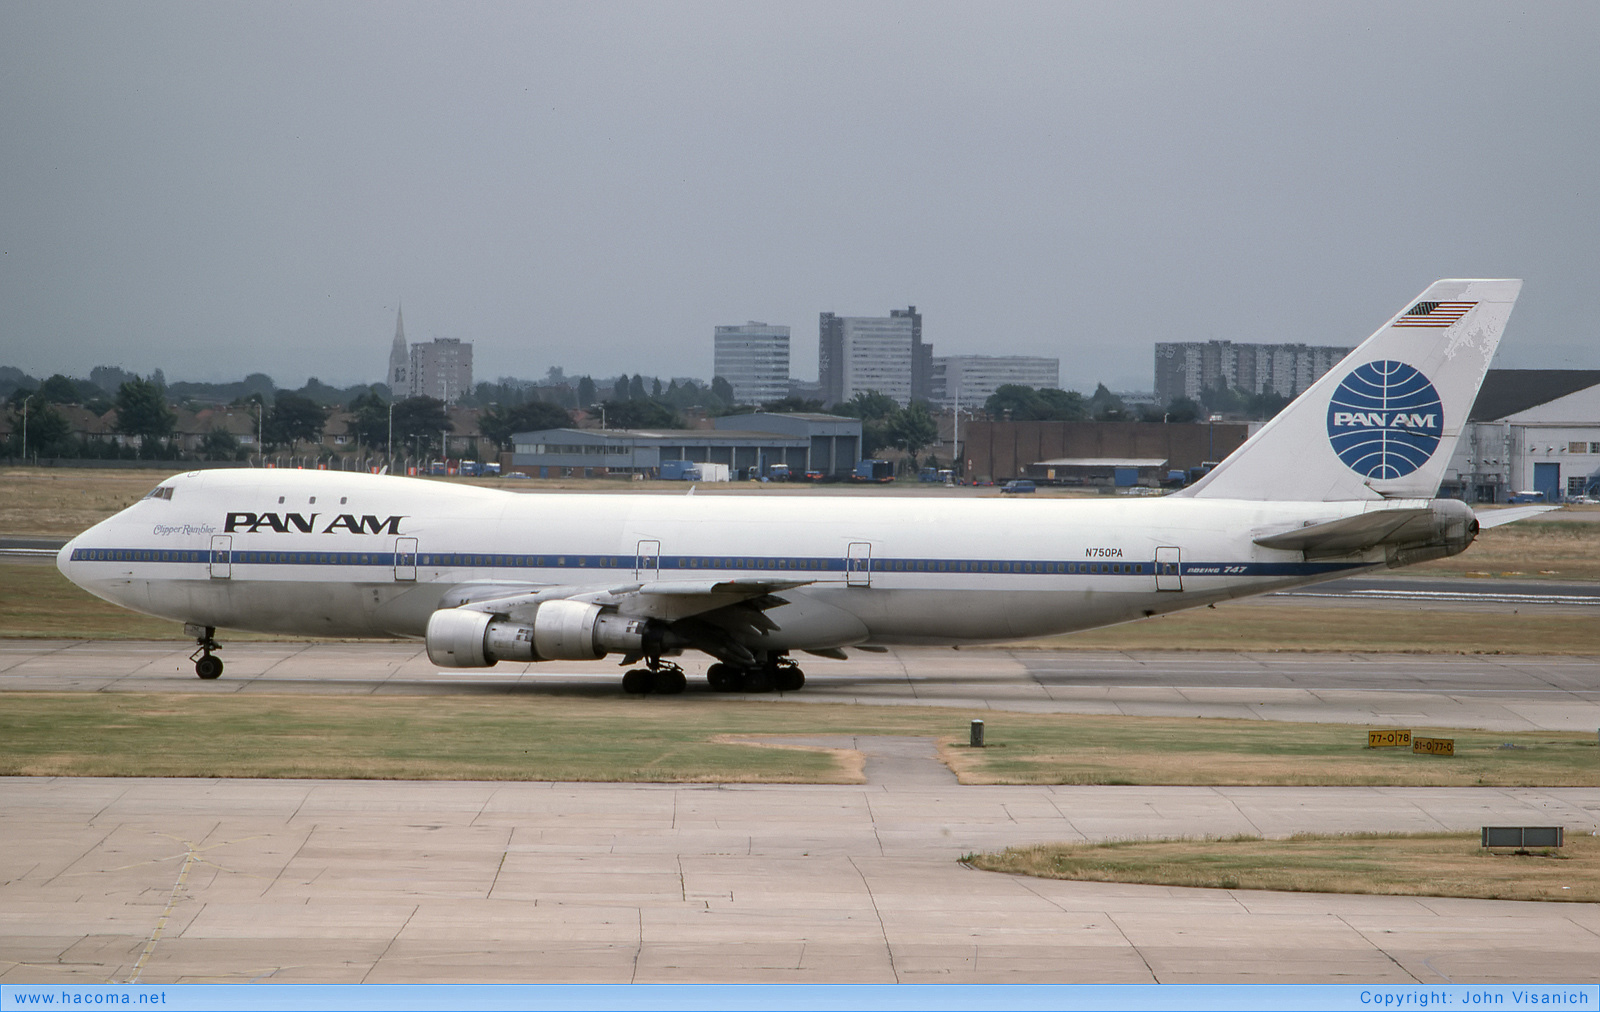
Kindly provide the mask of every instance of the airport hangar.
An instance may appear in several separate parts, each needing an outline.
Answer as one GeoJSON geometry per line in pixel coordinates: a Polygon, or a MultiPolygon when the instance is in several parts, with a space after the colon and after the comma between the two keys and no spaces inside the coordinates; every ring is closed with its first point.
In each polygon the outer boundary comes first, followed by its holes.
{"type": "Polygon", "coordinates": [[[794,475],[817,470],[828,476],[850,475],[861,456],[861,420],[814,413],[757,413],[716,418],[714,429],[648,429],[644,430],[555,428],[514,434],[510,469],[539,477],[599,476],[621,473],[652,477],[658,473],[663,462],[677,460],[727,465],[731,472],[763,477],[775,465],[786,465],[794,475]]]}
{"type": "MultiPolygon", "coordinates": [[[[1538,491],[1548,503],[1580,497],[1600,498],[1600,370],[1489,369],[1443,477],[1438,495],[1483,504],[1503,504],[1520,491],[1538,491]]],[[[1137,422],[974,421],[967,426],[964,450],[969,474],[994,478],[1079,479],[1088,484],[1109,484],[1116,467],[1141,467],[1140,484],[1153,484],[1168,469],[1184,470],[1223,459],[1250,436],[1262,423],[1226,420],[1173,424],[1137,422]]]]}

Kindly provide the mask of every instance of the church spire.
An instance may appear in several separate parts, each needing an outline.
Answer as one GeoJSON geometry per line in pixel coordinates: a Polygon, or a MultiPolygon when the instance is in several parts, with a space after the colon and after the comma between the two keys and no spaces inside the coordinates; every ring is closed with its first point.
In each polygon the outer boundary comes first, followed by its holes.
{"type": "Polygon", "coordinates": [[[393,399],[399,399],[410,395],[409,372],[409,351],[405,338],[403,326],[403,304],[397,311],[396,330],[390,353],[388,371],[386,381],[393,399]]]}

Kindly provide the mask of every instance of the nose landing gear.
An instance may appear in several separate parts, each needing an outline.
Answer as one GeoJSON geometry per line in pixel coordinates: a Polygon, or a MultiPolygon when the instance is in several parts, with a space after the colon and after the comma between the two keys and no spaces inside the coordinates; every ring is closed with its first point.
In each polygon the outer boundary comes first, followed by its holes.
{"type": "Polygon", "coordinates": [[[186,631],[195,636],[197,644],[197,650],[190,655],[190,660],[194,662],[196,675],[203,680],[213,680],[219,678],[225,668],[221,659],[215,656],[213,652],[222,648],[214,639],[215,627],[186,626],[186,631]]]}

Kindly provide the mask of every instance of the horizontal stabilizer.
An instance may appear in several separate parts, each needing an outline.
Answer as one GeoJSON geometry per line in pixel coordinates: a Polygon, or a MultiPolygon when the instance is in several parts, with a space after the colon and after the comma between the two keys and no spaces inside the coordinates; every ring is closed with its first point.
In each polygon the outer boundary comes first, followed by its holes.
{"type": "Polygon", "coordinates": [[[1527,519],[1540,514],[1560,509],[1560,505],[1540,504],[1503,509],[1479,511],[1475,515],[1481,529],[1485,529],[1527,519]]]}
{"type": "Polygon", "coordinates": [[[1435,528],[1434,511],[1430,508],[1383,510],[1311,525],[1253,539],[1256,544],[1269,548],[1304,551],[1308,557],[1350,554],[1386,544],[1395,544],[1431,538],[1435,528]]]}

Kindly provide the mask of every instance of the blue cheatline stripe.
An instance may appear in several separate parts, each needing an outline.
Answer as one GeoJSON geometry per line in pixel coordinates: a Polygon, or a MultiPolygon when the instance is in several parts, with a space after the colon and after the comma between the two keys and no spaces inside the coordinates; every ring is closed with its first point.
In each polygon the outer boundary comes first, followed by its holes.
{"type": "MultiPolygon", "coordinates": [[[[682,573],[702,571],[795,575],[842,572],[896,574],[964,574],[1026,576],[1147,576],[1156,574],[1156,563],[1144,562],[984,559],[888,558],[849,560],[841,558],[749,556],[674,556],[644,557],[610,554],[565,554],[330,552],[235,550],[231,551],[139,549],[74,549],[72,561],[172,563],[228,562],[235,565],[365,567],[419,566],[442,569],[504,569],[634,571],[640,569],[682,573]]],[[[1179,575],[1188,577],[1221,576],[1286,577],[1328,574],[1367,567],[1363,562],[1246,562],[1182,562],[1179,575]]]]}

